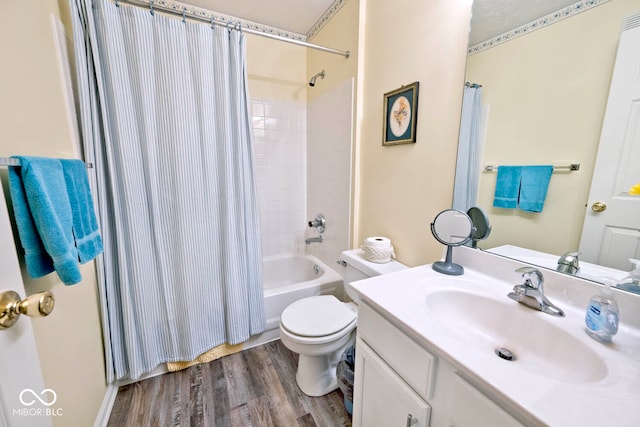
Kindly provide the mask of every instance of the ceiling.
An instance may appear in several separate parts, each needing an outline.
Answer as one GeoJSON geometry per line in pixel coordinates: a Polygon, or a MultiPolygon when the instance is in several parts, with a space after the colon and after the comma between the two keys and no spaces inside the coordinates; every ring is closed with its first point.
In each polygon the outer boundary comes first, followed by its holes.
{"type": "MultiPolygon", "coordinates": [[[[288,31],[306,35],[320,18],[334,3],[340,0],[185,0],[180,2],[212,11],[288,31]]],[[[577,2],[577,0],[473,0],[473,13],[469,46],[471,46],[503,33],[569,5],[577,2]]]]}
{"type": "Polygon", "coordinates": [[[577,0],[474,0],[473,4],[470,36],[469,41],[469,46],[472,46],[542,17],[572,4],[577,3],[577,0]]]}
{"type": "Polygon", "coordinates": [[[224,14],[287,31],[306,35],[313,26],[335,1],[332,0],[206,0],[177,0],[183,3],[224,14]]]}

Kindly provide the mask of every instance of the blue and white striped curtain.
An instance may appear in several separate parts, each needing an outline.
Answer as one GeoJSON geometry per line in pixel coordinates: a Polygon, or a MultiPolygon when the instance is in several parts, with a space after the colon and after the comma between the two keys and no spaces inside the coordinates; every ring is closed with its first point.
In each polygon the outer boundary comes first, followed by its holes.
{"type": "Polygon", "coordinates": [[[148,9],[116,4],[107,0],[71,0],[83,139],[87,160],[96,164],[98,209],[105,243],[104,260],[98,264],[108,381],[125,378],[136,379],[165,362],[189,360],[222,343],[238,344],[265,329],[259,225],[255,183],[255,170],[248,101],[244,34],[152,13],[148,9]]]}
{"type": "Polygon", "coordinates": [[[481,154],[480,139],[480,124],[482,112],[482,88],[474,85],[464,87],[463,101],[458,148],[452,208],[466,212],[471,207],[475,206],[477,202],[478,185],[480,176],[480,158],[481,154]]]}

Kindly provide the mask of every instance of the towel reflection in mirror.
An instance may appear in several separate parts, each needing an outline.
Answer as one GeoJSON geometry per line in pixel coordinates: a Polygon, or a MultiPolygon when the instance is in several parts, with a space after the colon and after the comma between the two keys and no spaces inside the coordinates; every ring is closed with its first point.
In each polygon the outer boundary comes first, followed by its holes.
{"type": "Polygon", "coordinates": [[[535,166],[499,166],[496,181],[493,206],[498,208],[517,209],[529,212],[541,212],[544,206],[545,201],[550,180],[553,169],[553,165],[537,165],[535,166]]]}

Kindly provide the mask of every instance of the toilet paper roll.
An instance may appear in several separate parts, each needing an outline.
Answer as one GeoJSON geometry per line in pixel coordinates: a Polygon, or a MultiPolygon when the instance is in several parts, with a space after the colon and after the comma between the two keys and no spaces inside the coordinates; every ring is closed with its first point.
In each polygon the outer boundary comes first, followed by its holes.
{"type": "Polygon", "coordinates": [[[386,237],[374,236],[366,239],[362,249],[363,250],[365,259],[371,262],[378,263],[385,263],[390,262],[392,258],[395,258],[395,252],[390,240],[386,237]]]}
{"type": "Polygon", "coordinates": [[[369,237],[365,239],[365,245],[374,248],[390,248],[391,246],[391,240],[385,237],[375,236],[373,237],[369,237]]]}

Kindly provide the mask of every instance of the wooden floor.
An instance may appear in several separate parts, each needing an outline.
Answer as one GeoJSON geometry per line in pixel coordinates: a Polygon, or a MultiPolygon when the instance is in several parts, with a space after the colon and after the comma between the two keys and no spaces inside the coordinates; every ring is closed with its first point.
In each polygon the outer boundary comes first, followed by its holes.
{"type": "Polygon", "coordinates": [[[109,427],[133,426],[137,427],[148,426],[284,426],[351,426],[351,420],[344,407],[342,393],[338,390],[321,397],[308,397],[301,392],[295,381],[298,355],[291,352],[279,340],[224,357],[213,362],[194,366],[182,371],[161,375],[120,388],[108,423],[109,427]]]}

